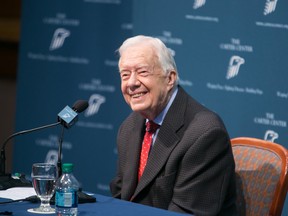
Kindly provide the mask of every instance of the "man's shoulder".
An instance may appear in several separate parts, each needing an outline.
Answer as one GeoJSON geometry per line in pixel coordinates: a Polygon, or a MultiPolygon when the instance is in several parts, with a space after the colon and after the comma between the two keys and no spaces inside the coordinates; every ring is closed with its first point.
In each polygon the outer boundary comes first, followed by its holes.
{"type": "Polygon", "coordinates": [[[186,105],[185,118],[188,118],[190,122],[194,124],[198,124],[204,127],[210,128],[217,127],[225,128],[223,121],[219,114],[214,111],[208,107],[207,107],[187,93],[187,92],[180,88],[180,97],[185,98],[186,102],[186,105]]]}

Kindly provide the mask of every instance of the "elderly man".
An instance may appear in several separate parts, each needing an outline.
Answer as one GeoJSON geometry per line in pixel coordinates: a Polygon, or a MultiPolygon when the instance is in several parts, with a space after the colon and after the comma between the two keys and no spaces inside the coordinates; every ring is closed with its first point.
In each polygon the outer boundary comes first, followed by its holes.
{"type": "Polygon", "coordinates": [[[186,93],[178,84],[178,74],[175,62],[169,50],[159,39],[140,35],[127,39],[119,49],[119,68],[121,80],[121,89],[125,100],[133,111],[122,124],[119,129],[117,140],[118,150],[118,165],[117,174],[110,184],[111,192],[114,197],[138,203],[173,211],[198,215],[236,215],[235,166],[229,136],[222,121],[219,116],[203,106],[186,93]]]}

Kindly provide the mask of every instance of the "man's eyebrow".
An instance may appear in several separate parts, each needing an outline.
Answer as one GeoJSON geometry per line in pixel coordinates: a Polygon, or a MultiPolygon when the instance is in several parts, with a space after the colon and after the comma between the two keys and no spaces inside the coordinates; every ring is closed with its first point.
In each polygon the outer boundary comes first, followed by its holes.
{"type": "MultiPolygon", "coordinates": [[[[143,69],[146,69],[150,67],[147,65],[140,65],[135,67],[135,71],[143,69]]],[[[125,68],[123,68],[119,70],[120,73],[125,71],[128,72],[126,71],[130,71],[132,70],[125,68]]]]}
{"type": "Polygon", "coordinates": [[[136,67],[135,66],[135,71],[141,70],[145,69],[145,70],[149,69],[149,65],[140,65],[136,67]]]}
{"type": "Polygon", "coordinates": [[[119,69],[118,67],[119,71],[128,71],[130,69],[127,67],[119,67],[119,69]]]}

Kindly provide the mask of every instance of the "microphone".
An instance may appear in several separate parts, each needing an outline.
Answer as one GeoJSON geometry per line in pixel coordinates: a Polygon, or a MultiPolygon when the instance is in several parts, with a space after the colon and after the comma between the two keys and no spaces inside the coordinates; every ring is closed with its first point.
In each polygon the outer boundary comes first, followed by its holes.
{"type": "Polygon", "coordinates": [[[84,111],[89,105],[87,101],[83,100],[79,100],[75,102],[72,108],[72,109],[68,106],[65,107],[58,115],[58,121],[62,124],[62,128],[61,133],[59,137],[58,154],[57,166],[58,170],[58,176],[60,177],[62,174],[62,145],[64,133],[64,128],[69,129],[72,125],[76,124],[75,123],[78,119],[78,113],[80,113],[84,111]]]}
{"type": "MultiPolygon", "coordinates": [[[[87,101],[81,100],[79,100],[74,103],[72,109],[68,106],[65,107],[58,115],[58,122],[51,124],[46,125],[18,132],[15,133],[10,136],[3,142],[0,155],[0,190],[2,189],[6,189],[12,186],[16,185],[20,186],[23,185],[15,181],[14,185],[9,183],[11,179],[11,174],[6,174],[5,168],[6,168],[5,162],[6,162],[5,150],[6,144],[7,146],[8,141],[17,136],[22,135],[36,131],[56,126],[62,124],[65,128],[69,128],[73,125],[74,125],[78,118],[78,113],[80,113],[84,111],[88,106],[89,105],[87,101]]],[[[27,182],[21,181],[22,182],[27,186],[27,182]]],[[[62,142],[61,140],[61,144],[62,146],[62,142]]]]}
{"type": "Polygon", "coordinates": [[[89,103],[87,101],[83,100],[79,100],[75,102],[72,108],[72,109],[78,113],[80,113],[87,109],[89,105],[89,103]]]}
{"type": "Polygon", "coordinates": [[[68,106],[66,106],[63,110],[59,112],[58,117],[58,121],[67,129],[74,125],[78,119],[78,113],[80,113],[84,111],[88,106],[88,102],[83,100],[79,100],[75,102],[72,108],[72,109],[68,106]]]}

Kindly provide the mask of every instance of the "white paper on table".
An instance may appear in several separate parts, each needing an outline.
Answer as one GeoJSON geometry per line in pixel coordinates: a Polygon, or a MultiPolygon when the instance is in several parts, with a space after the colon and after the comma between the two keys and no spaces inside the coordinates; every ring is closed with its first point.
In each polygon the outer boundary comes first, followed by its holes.
{"type": "Polygon", "coordinates": [[[15,187],[4,190],[0,190],[0,198],[5,198],[15,200],[24,199],[31,196],[36,195],[36,193],[33,187],[15,187]]]}

